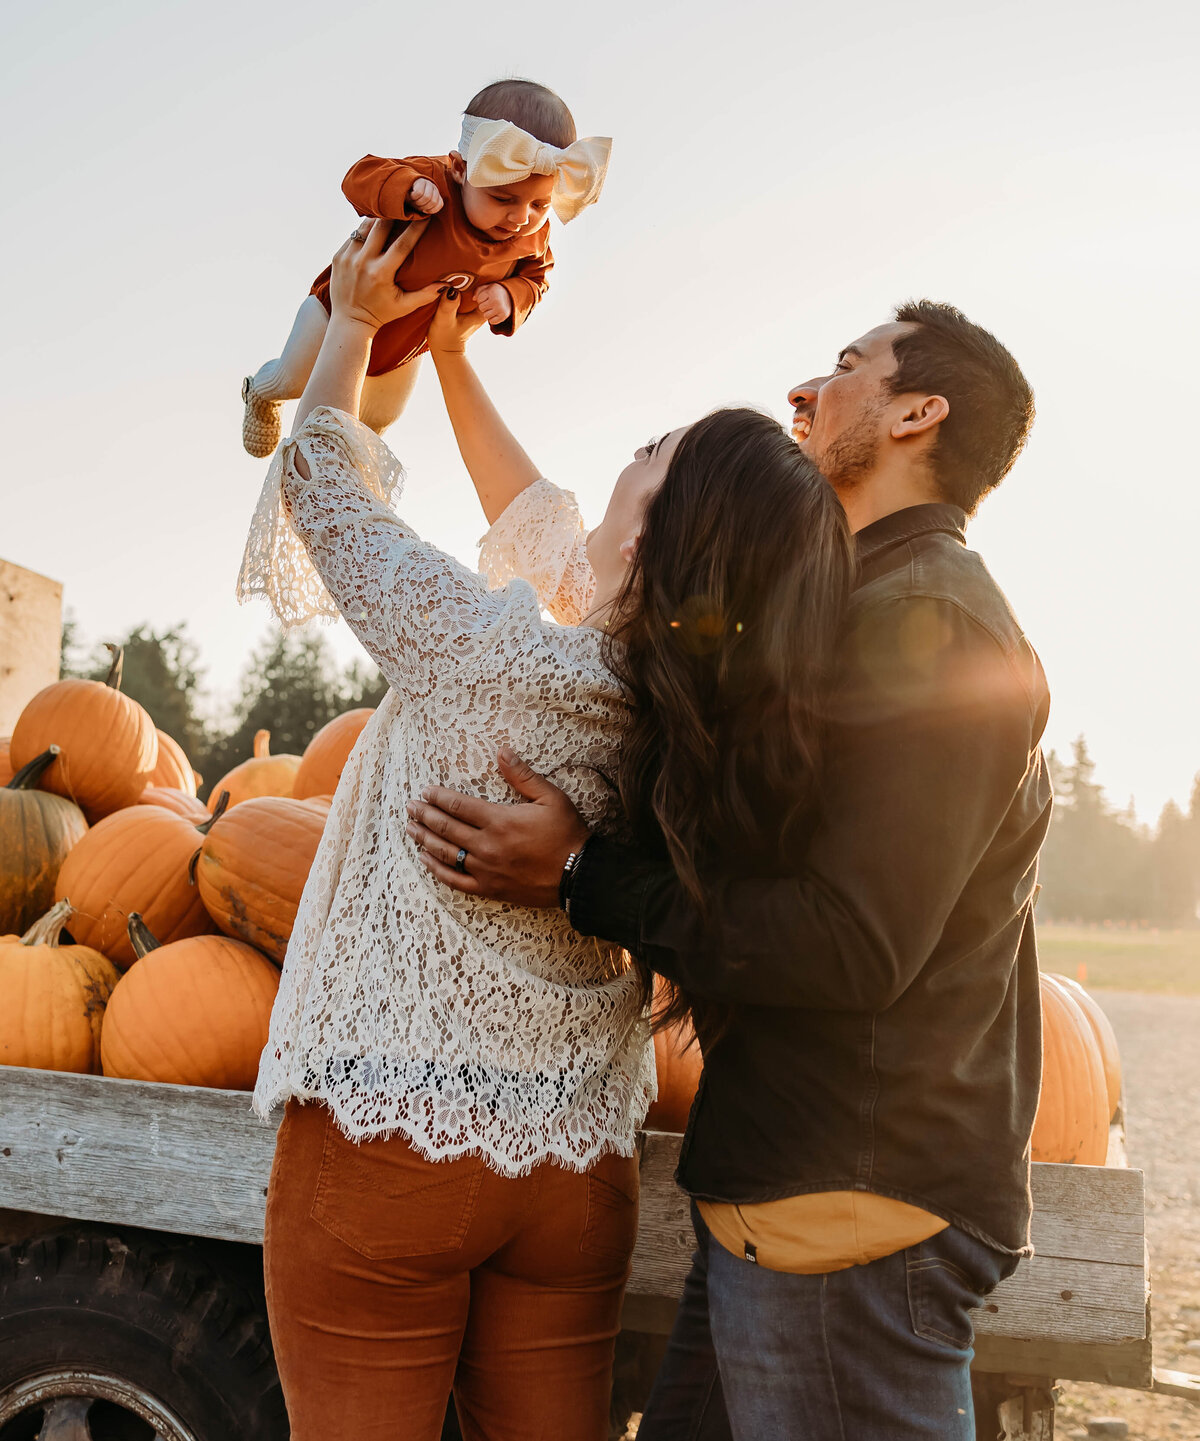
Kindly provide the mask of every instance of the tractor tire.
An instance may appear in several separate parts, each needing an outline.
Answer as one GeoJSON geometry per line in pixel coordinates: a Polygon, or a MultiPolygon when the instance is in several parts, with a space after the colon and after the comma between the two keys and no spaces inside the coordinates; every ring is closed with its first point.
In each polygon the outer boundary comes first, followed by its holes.
{"type": "Polygon", "coordinates": [[[0,1248],[0,1441],[286,1441],[289,1430],[262,1297],[218,1269],[184,1239],[79,1226],[0,1248]]]}

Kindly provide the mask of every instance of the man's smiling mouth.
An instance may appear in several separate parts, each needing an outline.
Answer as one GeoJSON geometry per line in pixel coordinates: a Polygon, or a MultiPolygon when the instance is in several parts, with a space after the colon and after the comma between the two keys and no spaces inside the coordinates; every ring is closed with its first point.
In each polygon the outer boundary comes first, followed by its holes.
{"type": "Polygon", "coordinates": [[[797,413],[794,417],[792,427],[792,435],[798,444],[808,439],[812,429],[812,420],[810,416],[797,413]]]}

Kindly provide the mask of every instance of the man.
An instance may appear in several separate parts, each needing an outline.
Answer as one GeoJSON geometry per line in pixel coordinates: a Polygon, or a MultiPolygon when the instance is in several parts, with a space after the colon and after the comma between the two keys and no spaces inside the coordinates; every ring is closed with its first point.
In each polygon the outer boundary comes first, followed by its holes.
{"type": "Polygon", "coordinates": [[[414,832],[435,875],[457,889],[533,906],[558,905],[560,884],[575,928],[623,944],[689,993],[733,1004],[733,1022],[707,1056],[677,1175],[692,1196],[699,1248],[640,1437],[833,1438],[967,1438],[974,1435],[968,1370],[973,1336],[969,1313],[1029,1249],[1029,1143],[1040,1080],[1040,1007],[1033,919],[1037,854],[1049,821],[1050,786],[1039,747],[1049,702],[1041,665],[982,561],[965,546],[966,517],[1011,468],[1032,424],[1033,395],[1011,354],[954,308],[921,300],[845,348],[832,372],[792,390],[796,438],[837,489],[855,532],[860,567],[831,714],[820,820],[788,878],[712,882],[719,925],[700,915],[669,867],[586,830],[561,794],[509,755],[501,767],[532,805],[496,807],[436,788],[413,806],[414,832]],[[467,873],[453,869],[461,846],[467,873]]]}

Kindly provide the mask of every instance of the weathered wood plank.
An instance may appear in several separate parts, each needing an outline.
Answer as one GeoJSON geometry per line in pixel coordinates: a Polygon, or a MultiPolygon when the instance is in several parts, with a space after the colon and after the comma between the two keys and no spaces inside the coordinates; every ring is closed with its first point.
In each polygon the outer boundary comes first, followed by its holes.
{"type": "Polygon", "coordinates": [[[1029,1372],[1050,1375],[1058,1379],[1090,1382],[1142,1390],[1150,1388],[1153,1369],[1152,1343],[1148,1333],[1142,1340],[1117,1343],[1093,1343],[1024,1339],[980,1334],[976,1338],[973,1371],[984,1373],[1029,1372]]]}
{"type": "MultiPolygon", "coordinates": [[[[266,1184],[274,1148],[274,1126],[257,1121],[244,1094],[0,1067],[0,1206],[249,1242],[261,1242],[266,1184]]],[[[1144,1189],[1141,1172],[1122,1169],[1038,1165],[1033,1170],[1035,1256],[993,1293],[977,1321],[982,1359],[990,1342],[1062,1348],[1097,1346],[1100,1365],[1116,1365],[1114,1350],[1144,1341],[1148,1281],[1143,1234],[1144,1189]]],[[[687,1200],[672,1180],[680,1137],[646,1132],[641,1149],[641,1221],[629,1290],[631,1307],[664,1324],[687,1271],[694,1244],[687,1200]]],[[[1050,1374],[1074,1374],[1014,1357],[1007,1344],[999,1349],[1005,1369],[1050,1374]]]]}
{"type": "Polygon", "coordinates": [[[9,561],[0,559],[0,735],[9,735],[26,703],[40,690],[59,678],[62,607],[62,584],[9,561]]]}
{"type": "Polygon", "coordinates": [[[977,1314],[976,1330],[981,1334],[1048,1340],[1114,1342],[1140,1340],[1145,1334],[1146,1293],[1143,1269],[1092,1262],[1080,1262],[1038,1255],[1022,1262],[1017,1271],[997,1288],[977,1314]]]}
{"type": "Polygon", "coordinates": [[[251,1113],[249,1094],[0,1067],[0,1206],[261,1244],[265,1207],[265,1192],[274,1150],[275,1126],[262,1123],[251,1113]]]}
{"type": "Polygon", "coordinates": [[[1200,1377],[1179,1371],[1162,1368],[1153,1368],[1152,1389],[1157,1393],[1186,1399],[1200,1406],[1200,1377]]]}
{"type": "Polygon", "coordinates": [[[676,1184],[674,1178],[681,1137],[667,1133],[645,1132],[641,1138],[639,1230],[633,1258],[633,1269],[627,1289],[630,1294],[678,1296],[690,1265],[695,1243],[688,1198],[676,1184]]]}

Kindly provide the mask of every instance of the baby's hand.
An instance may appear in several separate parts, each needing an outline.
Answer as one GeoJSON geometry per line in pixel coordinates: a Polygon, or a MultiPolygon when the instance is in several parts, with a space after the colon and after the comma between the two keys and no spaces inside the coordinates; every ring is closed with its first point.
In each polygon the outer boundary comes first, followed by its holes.
{"type": "Polygon", "coordinates": [[[500,325],[509,319],[513,312],[512,300],[506,288],[497,282],[478,287],[475,293],[478,310],[489,325],[500,325]]]}
{"type": "Polygon", "coordinates": [[[407,198],[409,205],[422,214],[431,215],[438,213],[443,207],[443,199],[436,185],[426,178],[419,178],[413,183],[407,198]]]}

